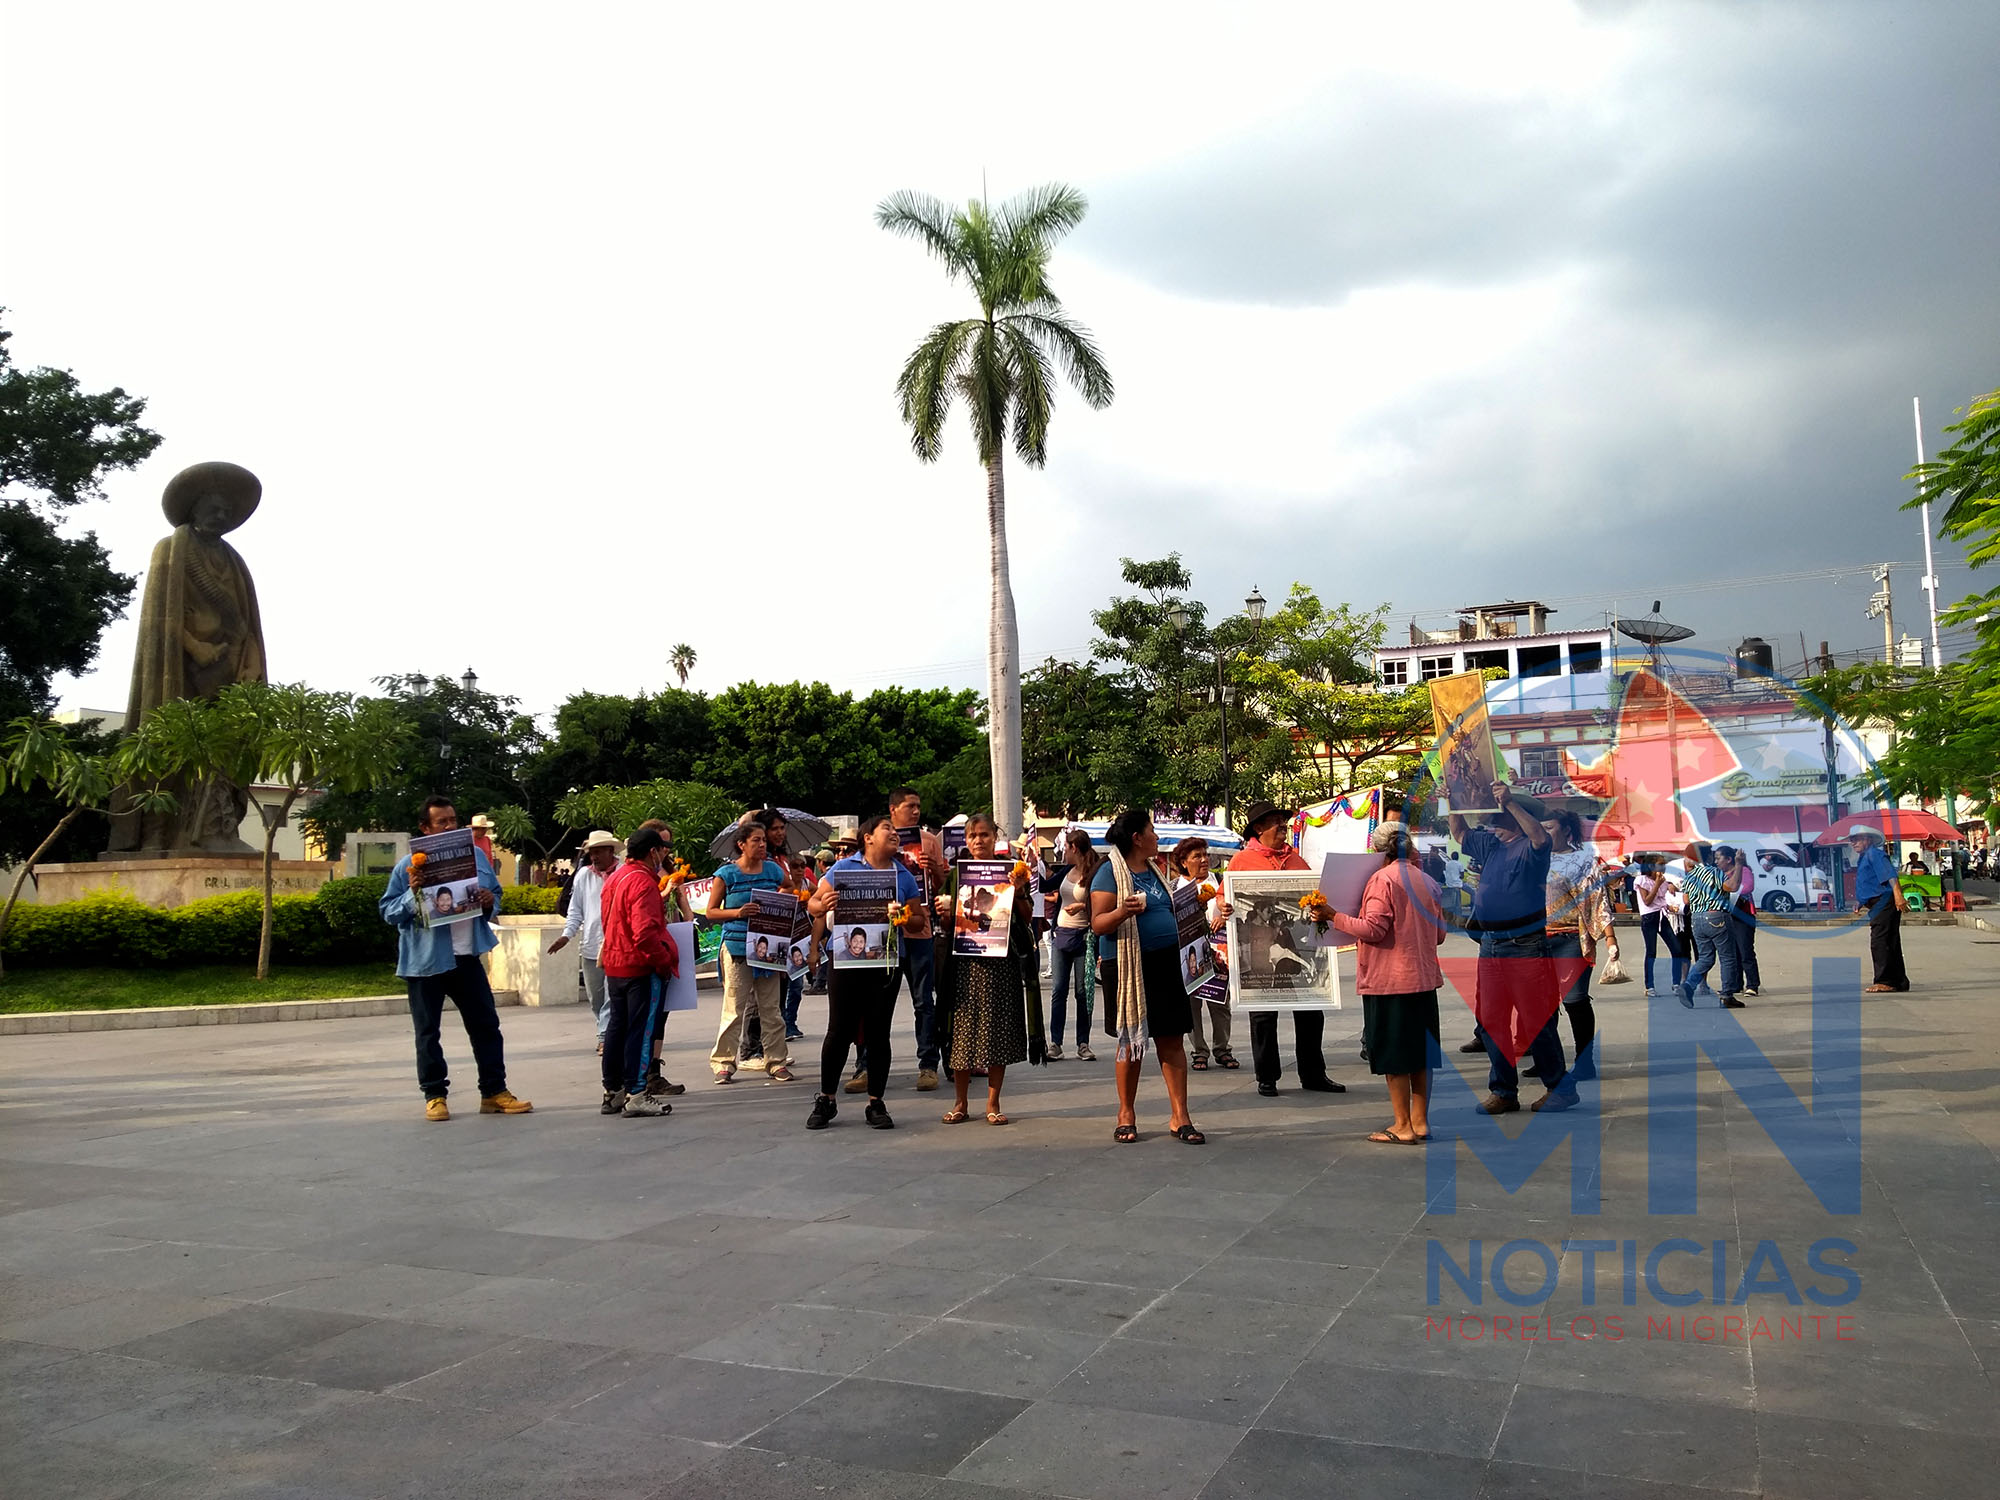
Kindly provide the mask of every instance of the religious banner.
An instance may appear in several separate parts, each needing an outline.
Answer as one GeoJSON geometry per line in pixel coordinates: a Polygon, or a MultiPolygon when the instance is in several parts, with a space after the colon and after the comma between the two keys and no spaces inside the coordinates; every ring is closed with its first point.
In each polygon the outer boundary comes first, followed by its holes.
{"type": "Polygon", "coordinates": [[[1239,1011],[1340,1008],[1339,982],[1332,949],[1320,946],[1321,930],[1309,911],[1319,902],[1318,877],[1309,871],[1224,871],[1224,894],[1232,909],[1228,921],[1230,1008],[1239,1011]]]}
{"type": "Polygon", "coordinates": [[[718,962],[723,943],[722,926],[705,920],[705,914],[715,882],[713,876],[685,882],[681,888],[690,910],[696,914],[694,951],[696,966],[718,962]]]}
{"type": "Polygon", "coordinates": [[[894,963],[894,933],[889,912],[897,891],[896,869],[834,869],[824,877],[838,895],[829,919],[828,946],[834,968],[882,968],[894,963]]]}
{"type": "Polygon", "coordinates": [[[930,872],[923,859],[923,829],[919,826],[897,829],[900,856],[916,877],[923,902],[927,907],[932,896],[930,872]]]}
{"type": "Polygon", "coordinates": [[[956,862],[957,892],[954,912],[953,953],[981,957],[1006,957],[1015,891],[1011,877],[1014,861],[1007,859],[984,860],[961,858],[956,862]]]}
{"type": "Polygon", "coordinates": [[[482,914],[474,893],[479,886],[473,830],[466,828],[410,838],[410,886],[415,893],[422,926],[445,926],[467,921],[482,914]]]}
{"type": "Polygon", "coordinates": [[[1437,743],[1438,780],[1450,812],[1461,815],[1496,811],[1490,786],[1501,777],[1488,714],[1483,673],[1465,672],[1435,679],[1428,683],[1437,743]]]}

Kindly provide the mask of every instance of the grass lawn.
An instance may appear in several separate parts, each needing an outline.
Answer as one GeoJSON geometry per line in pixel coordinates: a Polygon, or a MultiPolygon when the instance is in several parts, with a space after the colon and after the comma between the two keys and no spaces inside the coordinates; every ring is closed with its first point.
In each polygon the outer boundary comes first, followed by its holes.
{"type": "Polygon", "coordinates": [[[174,969],[10,969],[0,984],[0,1013],[12,1013],[232,1004],[260,1001],[300,1001],[404,993],[404,982],[395,976],[393,960],[378,963],[320,967],[275,967],[269,980],[259,983],[252,967],[203,966],[174,969]]]}

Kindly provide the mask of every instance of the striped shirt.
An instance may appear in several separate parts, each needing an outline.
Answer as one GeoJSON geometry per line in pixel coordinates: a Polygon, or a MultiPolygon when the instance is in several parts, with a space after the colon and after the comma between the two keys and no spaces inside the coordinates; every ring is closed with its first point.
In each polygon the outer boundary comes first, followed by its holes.
{"type": "Polygon", "coordinates": [[[1691,864],[1684,874],[1682,883],[1688,910],[1694,912],[1721,912],[1728,908],[1732,899],[1723,886],[1721,876],[1712,866],[1705,864],[1691,864]]]}

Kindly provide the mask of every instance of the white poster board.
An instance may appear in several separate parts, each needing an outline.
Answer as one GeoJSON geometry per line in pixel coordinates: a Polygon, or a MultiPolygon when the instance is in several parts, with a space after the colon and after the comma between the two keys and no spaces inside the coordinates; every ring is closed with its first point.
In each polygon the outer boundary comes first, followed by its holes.
{"type": "Polygon", "coordinates": [[[678,973],[666,982],[664,1005],[665,1011],[694,1010],[698,1007],[696,970],[697,942],[694,922],[669,923],[667,929],[675,944],[679,956],[678,973]]]}

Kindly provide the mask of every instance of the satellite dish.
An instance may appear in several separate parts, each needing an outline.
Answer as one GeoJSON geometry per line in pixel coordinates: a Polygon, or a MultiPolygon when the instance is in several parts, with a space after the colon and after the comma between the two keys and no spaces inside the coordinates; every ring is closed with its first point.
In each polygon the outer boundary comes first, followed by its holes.
{"type": "Polygon", "coordinates": [[[1663,645],[1687,639],[1696,633],[1692,628],[1666,621],[1658,616],[1662,601],[1655,600],[1653,604],[1653,612],[1650,616],[1638,618],[1619,618],[1614,621],[1615,628],[1622,634],[1646,646],[1656,675],[1660,665],[1660,649],[1663,645]]]}

